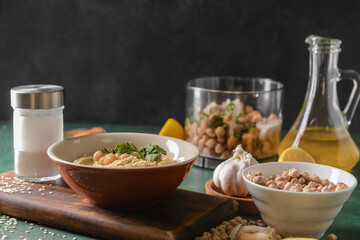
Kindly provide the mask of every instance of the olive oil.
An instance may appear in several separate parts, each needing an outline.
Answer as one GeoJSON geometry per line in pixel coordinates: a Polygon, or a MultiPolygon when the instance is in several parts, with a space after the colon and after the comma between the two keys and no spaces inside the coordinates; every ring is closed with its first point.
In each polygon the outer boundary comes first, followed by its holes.
{"type": "MultiPolygon", "coordinates": [[[[353,139],[345,128],[341,128],[337,129],[325,127],[307,127],[301,139],[298,147],[300,147],[308,153],[315,159],[316,163],[328,165],[349,171],[356,165],[359,160],[359,150],[353,139]]],[[[287,148],[292,145],[296,137],[297,131],[289,131],[280,144],[279,151],[279,155],[287,148]]]]}

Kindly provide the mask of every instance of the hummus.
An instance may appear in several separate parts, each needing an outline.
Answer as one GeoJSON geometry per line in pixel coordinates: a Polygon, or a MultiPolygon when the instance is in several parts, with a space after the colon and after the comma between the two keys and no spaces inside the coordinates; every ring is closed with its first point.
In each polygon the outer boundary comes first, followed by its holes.
{"type": "Polygon", "coordinates": [[[94,161],[93,155],[87,154],[75,159],[73,163],[85,165],[113,168],[122,168],[143,167],[161,166],[165,165],[174,164],[179,162],[168,157],[162,157],[154,161],[148,161],[143,159],[136,156],[136,154],[132,154],[125,158],[119,159],[117,159],[112,162],[108,164],[103,164],[98,161],[94,161]]]}

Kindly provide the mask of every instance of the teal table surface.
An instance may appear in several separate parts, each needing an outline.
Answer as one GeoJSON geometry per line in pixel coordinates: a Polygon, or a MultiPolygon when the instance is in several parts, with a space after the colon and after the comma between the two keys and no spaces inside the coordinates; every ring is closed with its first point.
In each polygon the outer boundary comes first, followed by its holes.
{"type": "MultiPolygon", "coordinates": [[[[0,234],[2,240],[6,234],[7,239],[78,239],[94,239],[89,237],[34,223],[31,223],[25,220],[17,219],[17,225],[13,224],[14,219],[10,216],[1,215],[0,224],[0,234]],[[5,226],[7,224],[11,225],[12,227],[5,226]]],[[[340,239],[357,239],[360,234],[360,186],[358,185],[347,202],[344,205],[342,209],[325,235],[329,233],[334,233],[340,239]]],[[[6,172],[14,169],[13,160],[13,147],[12,122],[0,122],[0,172],[6,172]]],[[[197,192],[205,193],[205,183],[212,178],[213,170],[206,169],[195,166],[193,166],[188,175],[179,188],[197,192]]],[[[80,128],[87,128],[97,126],[101,126],[108,132],[134,132],[159,133],[161,126],[146,126],[95,124],[87,124],[65,123],[65,130],[80,128]]],[[[350,172],[360,181],[360,163],[350,172]]],[[[360,134],[351,133],[358,146],[360,146],[360,134]]],[[[256,216],[247,216],[246,219],[250,220],[260,218],[256,216]]],[[[326,240],[326,237],[321,238],[326,240]]]]}

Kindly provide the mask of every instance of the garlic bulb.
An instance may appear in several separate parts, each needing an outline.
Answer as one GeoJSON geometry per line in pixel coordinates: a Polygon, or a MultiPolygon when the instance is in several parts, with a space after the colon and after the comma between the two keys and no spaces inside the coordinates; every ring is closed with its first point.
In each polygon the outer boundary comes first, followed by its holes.
{"type": "Polygon", "coordinates": [[[230,235],[230,240],[274,240],[278,239],[276,229],[269,227],[262,227],[253,225],[249,225],[243,226],[240,224],[236,226],[235,226],[231,232],[230,235]]]}
{"type": "Polygon", "coordinates": [[[239,145],[238,145],[233,152],[233,156],[216,167],[213,176],[214,183],[216,187],[220,189],[226,194],[231,196],[235,196],[246,197],[248,194],[248,190],[242,178],[242,174],[243,170],[247,167],[258,163],[252,156],[252,155],[248,153],[239,145]]]}

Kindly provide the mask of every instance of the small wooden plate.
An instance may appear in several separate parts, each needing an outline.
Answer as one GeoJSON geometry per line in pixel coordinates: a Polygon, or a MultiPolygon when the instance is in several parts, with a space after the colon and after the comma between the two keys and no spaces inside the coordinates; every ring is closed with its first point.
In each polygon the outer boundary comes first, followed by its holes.
{"type": "Polygon", "coordinates": [[[208,180],[205,185],[206,193],[212,195],[224,197],[230,199],[235,200],[238,202],[239,206],[238,211],[239,215],[258,215],[260,214],[256,206],[255,205],[253,200],[251,196],[244,198],[239,197],[229,196],[225,194],[219,189],[215,186],[213,179],[208,180]]]}

